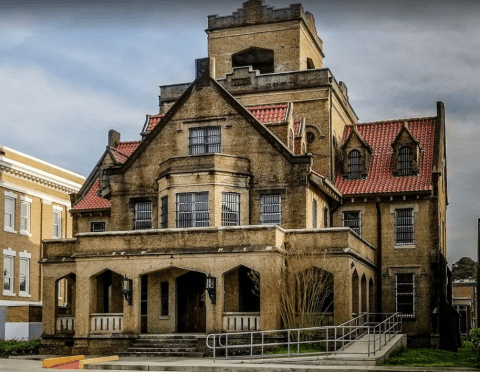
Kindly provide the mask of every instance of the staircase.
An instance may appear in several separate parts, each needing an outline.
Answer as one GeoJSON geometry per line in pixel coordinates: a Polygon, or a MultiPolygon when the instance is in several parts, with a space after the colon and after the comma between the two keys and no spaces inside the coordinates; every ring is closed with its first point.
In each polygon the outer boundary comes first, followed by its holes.
{"type": "Polygon", "coordinates": [[[165,357],[169,356],[174,357],[204,357],[204,352],[199,349],[205,350],[205,337],[198,337],[191,335],[163,335],[143,334],[133,341],[133,345],[123,352],[117,352],[116,354],[120,356],[137,357],[165,357]]]}

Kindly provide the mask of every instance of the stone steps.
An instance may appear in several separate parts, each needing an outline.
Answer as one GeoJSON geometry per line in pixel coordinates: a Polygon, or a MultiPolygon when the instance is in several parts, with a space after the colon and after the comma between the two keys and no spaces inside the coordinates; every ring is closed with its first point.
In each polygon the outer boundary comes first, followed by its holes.
{"type": "Polygon", "coordinates": [[[157,335],[143,334],[138,337],[126,351],[116,353],[120,356],[129,357],[165,357],[169,356],[174,357],[203,357],[204,353],[199,351],[199,339],[195,338],[190,335],[157,335]]]}

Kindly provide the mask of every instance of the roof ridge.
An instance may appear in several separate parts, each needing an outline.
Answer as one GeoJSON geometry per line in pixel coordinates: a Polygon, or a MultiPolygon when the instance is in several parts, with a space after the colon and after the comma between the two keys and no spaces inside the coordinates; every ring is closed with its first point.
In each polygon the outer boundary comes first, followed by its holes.
{"type": "Polygon", "coordinates": [[[361,125],[370,125],[379,124],[394,123],[408,121],[413,121],[429,119],[434,119],[437,117],[435,116],[432,116],[428,117],[415,117],[409,118],[393,119],[377,121],[360,123],[351,124],[347,124],[346,127],[351,127],[361,125]]]}
{"type": "Polygon", "coordinates": [[[117,142],[117,147],[118,145],[118,144],[123,143],[121,144],[126,143],[140,143],[142,142],[141,138],[140,140],[126,141],[121,141],[117,142]]]}

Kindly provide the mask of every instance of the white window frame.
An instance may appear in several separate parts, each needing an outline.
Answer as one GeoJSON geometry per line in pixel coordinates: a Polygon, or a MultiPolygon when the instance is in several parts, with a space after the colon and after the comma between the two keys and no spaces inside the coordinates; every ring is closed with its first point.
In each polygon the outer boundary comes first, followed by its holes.
{"type": "Polygon", "coordinates": [[[16,252],[9,247],[8,249],[3,249],[3,255],[2,288],[2,296],[15,296],[14,287],[14,276],[15,260],[16,252]],[[5,279],[7,278],[10,280],[10,285],[8,289],[5,289],[5,279]],[[6,265],[7,261],[7,257],[10,262],[8,269],[6,265]],[[7,277],[7,272],[9,274],[7,277]]]}
{"type": "Polygon", "coordinates": [[[63,208],[55,205],[53,205],[53,219],[52,238],[55,239],[61,239],[62,237],[62,217],[63,208]],[[55,217],[56,215],[58,219],[57,224],[55,222],[55,217]]]}
{"type": "Polygon", "coordinates": [[[4,231],[14,233],[16,233],[15,228],[15,214],[17,194],[8,191],[4,191],[5,202],[4,205],[4,231]],[[9,211],[8,212],[7,207],[10,202],[11,204],[11,210],[9,211]]]}
{"type": "Polygon", "coordinates": [[[22,297],[31,297],[30,292],[30,269],[31,253],[28,253],[25,249],[23,252],[19,252],[20,263],[19,270],[19,296],[22,297]],[[22,275],[26,276],[25,277],[25,289],[27,290],[22,291],[20,288],[22,275]],[[22,262],[23,264],[23,268],[26,272],[22,273],[22,262]]]}
{"type": "Polygon", "coordinates": [[[31,236],[31,209],[32,199],[28,197],[24,196],[20,196],[20,201],[21,199],[20,206],[21,204],[20,213],[20,234],[25,235],[31,236]]]}

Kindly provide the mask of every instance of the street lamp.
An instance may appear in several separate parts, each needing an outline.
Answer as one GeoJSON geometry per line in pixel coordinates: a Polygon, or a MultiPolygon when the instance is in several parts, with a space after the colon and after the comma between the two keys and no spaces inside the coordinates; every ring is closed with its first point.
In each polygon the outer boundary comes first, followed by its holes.
{"type": "Polygon", "coordinates": [[[206,277],[206,289],[209,296],[213,305],[214,304],[216,303],[216,278],[210,275],[212,274],[208,273],[206,277]]]}

